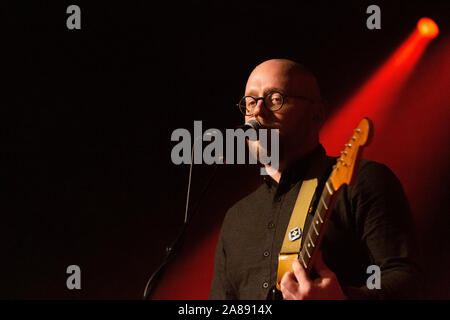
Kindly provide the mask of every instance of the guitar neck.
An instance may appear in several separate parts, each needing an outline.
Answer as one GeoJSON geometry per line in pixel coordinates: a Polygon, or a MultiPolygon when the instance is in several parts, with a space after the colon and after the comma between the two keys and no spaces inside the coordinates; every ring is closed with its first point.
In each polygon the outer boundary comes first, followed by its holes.
{"type": "MultiPolygon", "coordinates": [[[[363,147],[367,146],[370,142],[372,137],[373,128],[371,120],[367,118],[363,118],[356,129],[353,130],[353,133],[337,161],[326,183],[318,202],[316,210],[307,234],[303,236],[303,245],[298,256],[294,253],[290,254],[285,254],[280,252],[278,267],[276,288],[280,291],[280,282],[285,273],[292,270],[292,264],[293,260],[298,259],[305,269],[308,274],[310,274],[319,251],[325,231],[331,215],[339,191],[343,185],[351,185],[355,178],[363,147]]],[[[275,289],[269,291],[268,299],[280,297],[281,293],[275,289]]]]}
{"type": "Polygon", "coordinates": [[[314,264],[315,258],[319,248],[320,248],[322,239],[326,229],[327,224],[332,212],[337,193],[333,188],[331,181],[328,178],[320,198],[312,221],[307,234],[302,248],[299,254],[299,260],[308,273],[309,274],[314,264]]]}

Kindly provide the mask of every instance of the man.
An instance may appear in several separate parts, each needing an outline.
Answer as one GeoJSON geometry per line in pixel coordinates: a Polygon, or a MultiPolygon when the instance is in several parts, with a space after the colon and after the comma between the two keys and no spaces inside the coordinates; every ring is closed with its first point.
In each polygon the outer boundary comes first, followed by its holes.
{"type": "MultiPolygon", "coordinates": [[[[290,60],[274,59],[264,62],[255,68],[248,79],[244,97],[240,104],[246,120],[256,119],[265,127],[279,129],[279,170],[271,173],[257,190],[233,206],[226,215],[216,250],[214,276],[210,293],[210,299],[265,299],[269,290],[276,283],[278,256],[286,230],[302,181],[314,177],[323,180],[323,172],[308,170],[318,163],[328,166],[336,160],[325,155],[325,151],[319,143],[319,130],[324,117],[319,89],[315,77],[300,65],[290,60]]],[[[353,186],[345,187],[340,193],[325,233],[320,254],[314,266],[316,277],[310,278],[298,261],[293,263],[293,272],[286,273],[281,280],[280,287],[284,299],[385,299],[422,297],[421,273],[411,258],[413,251],[410,235],[410,220],[408,204],[399,181],[387,167],[372,161],[362,160],[357,180],[353,186]],[[381,289],[371,289],[366,286],[368,265],[378,265],[381,271],[381,289]]],[[[305,234],[311,220],[309,213],[305,223],[305,234]]]]}

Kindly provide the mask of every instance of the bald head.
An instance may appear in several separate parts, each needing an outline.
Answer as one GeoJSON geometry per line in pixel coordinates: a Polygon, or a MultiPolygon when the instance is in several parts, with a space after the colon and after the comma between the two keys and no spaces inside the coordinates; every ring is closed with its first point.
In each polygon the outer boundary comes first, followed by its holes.
{"type": "Polygon", "coordinates": [[[287,92],[292,95],[299,95],[307,97],[314,101],[319,102],[320,100],[320,91],[315,76],[302,65],[294,61],[286,59],[271,59],[259,64],[252,72],[247,83],[246,94],[249,88],[249,83],[251,86],[251,80],[263,80],[260,78],[276,78],[280,80],[279,84],[285,92],[287,92]]]}

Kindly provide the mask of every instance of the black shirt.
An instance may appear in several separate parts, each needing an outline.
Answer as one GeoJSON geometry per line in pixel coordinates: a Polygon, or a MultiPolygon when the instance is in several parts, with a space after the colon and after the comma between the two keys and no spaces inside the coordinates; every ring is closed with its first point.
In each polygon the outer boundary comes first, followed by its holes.
{"type": "MultiPolygon", "coordinates": [[[[339,194],[323,239],[322,250],[324,260],[327,265],[336,275],[346,295],[351,299],[373,299],[422,298],[422,283],[421,272],[413,260],[414,249],[411,233],[411,219],[409,206],[400,183],[393,173],[385,166],[376,162],[362,159],[355,184],[351,186],[344,186],[339,194]],[[381,289],[368,289],[366,283],[372,272],[368,273],[366,268],[370,265],[378,265],[381,271],[381,289]]],[[[324,148],[320,146],[311,153],[282,172],[279,184],[269,177],[264,178],[265,182],[254,192],[234,205],[226,214],[216,250],[214,275],[209,299],[265,299],[269,290],[276,282],[278,256],[290,217],[303,179],[310,178],[305,176],[308,168],[319,161],[335,162],[333,158],[326,157],[324,148]]],[[[308,222],[314,212],[307,217],[304,232],[307,232],[308,222]]]]}

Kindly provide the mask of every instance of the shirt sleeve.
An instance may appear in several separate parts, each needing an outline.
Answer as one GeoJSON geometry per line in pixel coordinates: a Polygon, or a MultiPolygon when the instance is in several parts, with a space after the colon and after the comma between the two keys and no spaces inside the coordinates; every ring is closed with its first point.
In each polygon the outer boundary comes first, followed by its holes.
{"type": "MultiPolygon", "coordinates": [[[[396,176],[384,165],[370,161],[363,161],[361,165],[357,181],[349,193],[352,209],[363,245],[367,250],[371,263],[380,268],[380,288],[370,288],[366,285],[361,288],[344,286],[343,290],[349,299],[412,299],[423,298],[423,284],[422,273],[419,267],[414,261],[416,251],[412,230],[411,211],[402,187],[396,176]]],[[[368,273],[368,278],[372,275],[368,273]]]]}

